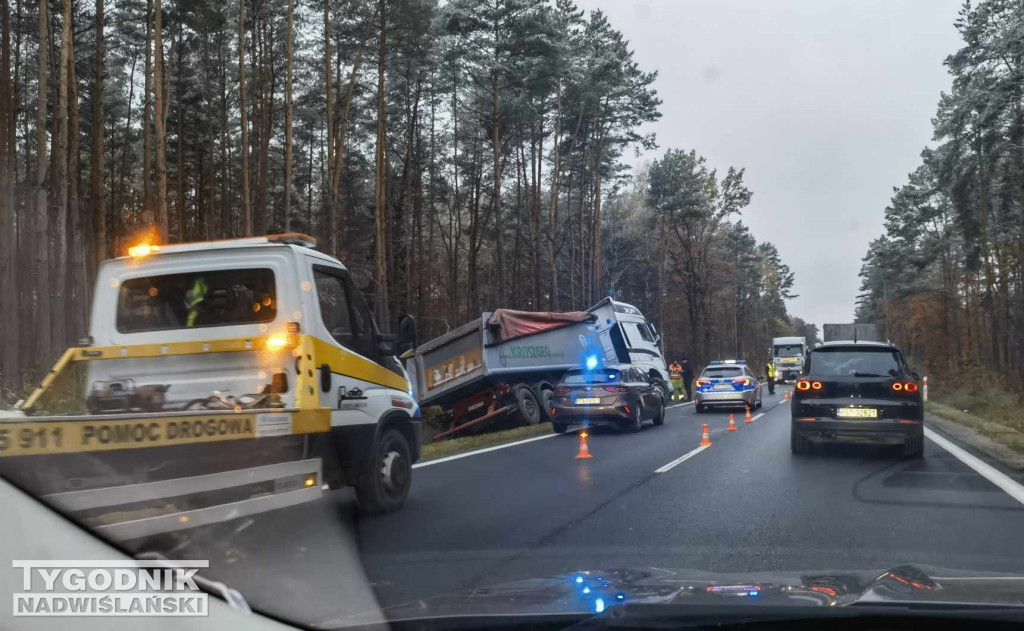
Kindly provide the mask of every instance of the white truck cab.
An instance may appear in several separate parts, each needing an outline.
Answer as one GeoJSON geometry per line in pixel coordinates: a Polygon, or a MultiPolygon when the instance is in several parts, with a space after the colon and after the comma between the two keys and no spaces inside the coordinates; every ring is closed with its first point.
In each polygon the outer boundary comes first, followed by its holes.
{"type": "Polygon", "coordinates": [[[596,327],[599,339],[606,350],[606,360],[630,364],[643,370],[653,382],[662,389],[666,401],[672,393],[672,384],[660,345],[661,338],[655,328],[637,307],[607,297],[587,310],[597,317],[596,327]]]}

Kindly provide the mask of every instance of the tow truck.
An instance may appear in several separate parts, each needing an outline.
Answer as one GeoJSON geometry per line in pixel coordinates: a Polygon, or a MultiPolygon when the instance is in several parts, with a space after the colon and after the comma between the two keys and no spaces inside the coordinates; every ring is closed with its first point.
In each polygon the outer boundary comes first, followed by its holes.
{"type": "Polygon", "coordinates": [[[413,465],[420,453],[421,419],[409,379],[395,355],[416,346],[415,323],[409,315],[401,319],[397,336],[380,333],[363,298],[342,262],[313,249],[316,241],[306,235],[288,234],[198,243],[132,246],[126,256],[105,261],[98,270],[88,336],[63,354],[35,391],[12,411],[0,412],[0,474],[111,540],[127,541],[219,523],[318,499],[324,487],[354,486],[360,510],[373,513],[399,509],[409,492],[413,465]]]}

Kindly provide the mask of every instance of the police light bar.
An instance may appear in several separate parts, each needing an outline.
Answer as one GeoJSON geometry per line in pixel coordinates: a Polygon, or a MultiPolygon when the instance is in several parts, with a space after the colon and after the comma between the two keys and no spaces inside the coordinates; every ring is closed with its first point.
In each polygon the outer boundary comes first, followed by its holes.
{"type": "Polygon", "coordinates": [[[726,360],[717,360],[709,362],[709,365],[745,365],[745,360],[730,359],[726,360]]]}

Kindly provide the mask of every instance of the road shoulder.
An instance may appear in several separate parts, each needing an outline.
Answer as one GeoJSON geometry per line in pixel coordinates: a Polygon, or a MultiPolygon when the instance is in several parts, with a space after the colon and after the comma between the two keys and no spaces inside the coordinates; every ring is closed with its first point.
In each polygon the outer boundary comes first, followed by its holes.
{"type": "Polygon", "coordinates": [[[976,430],[963,424],[938,416],[930,410],[925,413],[925,419],[946,434],[995,460],[1001,464],[1015,471],[1024,471],[1024,455],[1018,453],[1009,447],[998,442],[976,430]]]}

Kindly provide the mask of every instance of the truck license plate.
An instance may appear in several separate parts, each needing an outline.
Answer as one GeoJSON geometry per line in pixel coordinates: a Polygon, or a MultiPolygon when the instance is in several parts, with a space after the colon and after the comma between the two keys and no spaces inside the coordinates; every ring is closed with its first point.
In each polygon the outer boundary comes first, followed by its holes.
{"type": "Polygon", "coordinates": [[[579,398],[576,400],[576,404],[581,405],[592,404],[596,404],[600,403],[600,398],[579,398]]]}
{"type": "Polygon", "coordinates": [[[837,417],[842,418],[878,418],[878,410],[873,408],[837,408],[837,417]]]}

